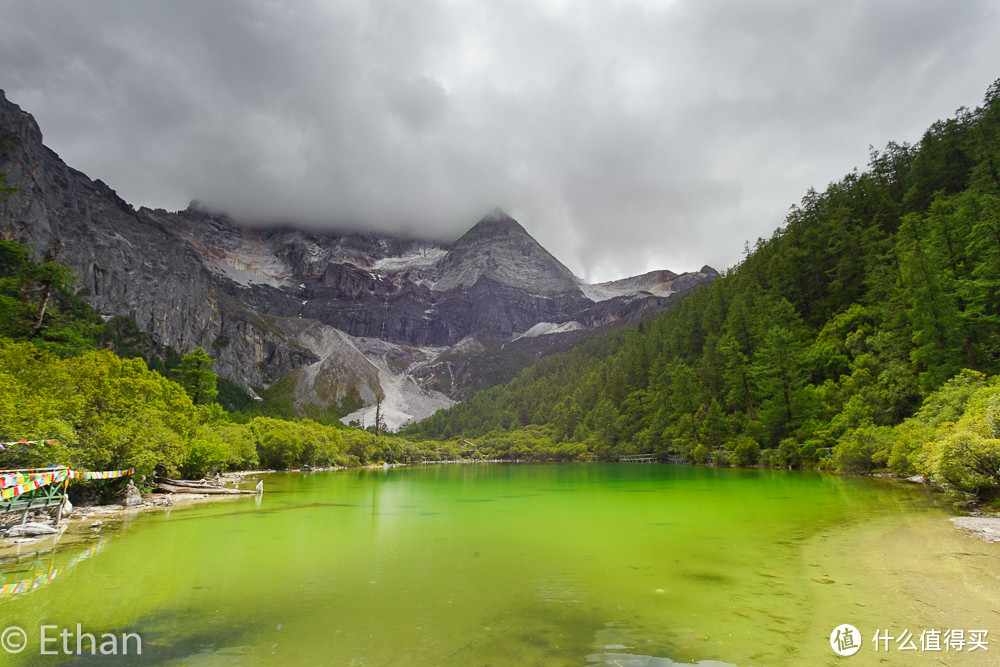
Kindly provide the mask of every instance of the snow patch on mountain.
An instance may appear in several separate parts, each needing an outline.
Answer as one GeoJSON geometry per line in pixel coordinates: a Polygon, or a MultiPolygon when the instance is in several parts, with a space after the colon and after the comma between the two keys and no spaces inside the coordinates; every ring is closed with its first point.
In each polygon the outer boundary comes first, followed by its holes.
{"type": "Polygon", "coordinates": [[[253,285],[268,285],[279,288],[287,286],[290,282],[281,276],[287,275],[287,269],[276,258],[262,255],[226,255],[228,256],[206,258],[204,263],[209,270],[224,276],[245,287],[253,285]]]}
{"type": "Polygon", "coordinates": [[[435,247],[429,247],[415,250],[401,256],[387,257],[380,259],[373,263],[372,269],[383,271],[398,271],[413,268],[425,268],[433,266],[448,254],[446,249],[435,247]]]}
{"type": "Polygon", "coordinates": [[[445,348],[415,348],[370,338],[355,338],[337,329],[313,320],[275,320],[274,325],[286,332],[295,343],[319,357],[319,361],[297,368],[286,376],[293,383],[292,398],[295,409],[307,411],[310,405],[322,408],[339,403],[353,390],[357,391],[365,407],[341,419],[345,423],[363,420],[366,426],[374,423],[376,396],[382,393],[383,423],[393,431],[427,417],[439,409],[452,406],[455,402],[440,392],[423,389],[409,372],[411,368],[436,357],[445,348]]]}
{"type": "MultiPolygon", "coordinates": [[[[414,347],[396,344],[381,339],[361,337],[355,338],[347,336],[358,350],[362,352],[377,370],[378,380],[383,396],[381,408],[383,424],[390,430],[395,431],[425,418],[440,409],[449,407],[456,402],[440,392],[422,388],[411,373],[432,361],[448,349],[440,347],[414,347]]],[[[369,427],[374,424],[376,415],[375,397],[368,398],[363,396],[366,406],[342,418],[342,423],[349,424],[352,420],[369,427]]]]}
{"type": "Polygon", "coordinates": [[[241,236],[237,234],[223,235],[213,238],[205,230],[192,226],[179,225],[169,229],[188,242],[201,258],[204,265],[210,272],[225,277],[242,286],[267,285],[274,287],[286,287],[289,283],[288,278],[291,273],[290,267],[260,239],[252,236],[241,236]],[[206,234],[205,238],[200,237],[198,232],[206,234]]]}
{"type": "Polygon", "coordinates": [[[532,338],[545,335],[562,333],[584,329],[583,325],[575,321],[570,321],[563,323],[558,323],[540,322],[529,329],[513,338],[511,342],[524,338],[532,338]]]}
{"type": "Polygon", "coordinates": [[[611,299],[620,295],[614,291],[599,286],[580,282],[579,286],[585,297],[595,302],[599,302],[611,299]]]}

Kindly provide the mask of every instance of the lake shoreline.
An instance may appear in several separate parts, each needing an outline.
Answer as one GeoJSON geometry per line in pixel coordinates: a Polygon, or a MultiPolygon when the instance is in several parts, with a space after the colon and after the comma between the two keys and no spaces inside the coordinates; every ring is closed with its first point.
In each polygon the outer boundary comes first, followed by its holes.
{"type": "MultiPolygon", "coordinates": [[[[207,502],[243,497],[250,494],[215,494],[190,492],[168,493],[154,492],[142,494],[142,504],[130,507],[117,503],[74,506],[72,513],[61,520],[58,534],[34,537],[0,537],[0,558],[21,551],[21,547],[55,537],[56,541],[65,535],[90,535],[101,526],[104,518],[121,519],[127,515],[159,509],[184,508],[207,502]]],[[[297,473],[330,472],[346,470],[386,470],[399,467],[415,467],[438,464],[525,463],[539,463],[520,460],[499,460],[463,459],[442,461],[423,461],[412,463],[385,463],[360,466],[304,467],[296,469],[280,470],[267,469],[225,472],[217,475],[214,481],[222,488],[236,488],[248,480],[275,473],[297,473]]],[[[952,517],[950,521],[955,531],[978,541],[991,544],[1000,542],[1000,515],[987,514],[976,508],[963,509],[964,516],[952,517]]],[[[905,477],[890,474],[871,473],[851,476],[870,477],[912,484],[924,484],[944,493],[945,489],[921,476],[905,477]]],[[[714,467],[688,463],[671,465],[691,465],[697,467],[714,467]]],[[[754,466],[758,469],[782,469],[754,466]]]]}
{"type": "MultiPolygon", "coordinates": [[[[33,552],[32,545],[52,541],[51,548],[66,537],[70,544],[79,540],[74,538],[98,535],[106,522],[110,524],[119,523],[141,512],[188,507],[210,501],[242,498],[251,494],[173,493],[152,492],[141,494],[142,501],[140,505],[128,506],[121,503],[109,503],[72,505],[71,511],[56,525],[54,518],[54,510],[39,510],[29,514],[27,523],[34,521],[56,529],[59,533],[31,536],[5,537],[2,532],[20,523],[20,519],[0,524],[0,558],[12,555],[22,557],[33,552]],[[47,517],[39,516],[40,511],[46,513],[47,517]]],[[[277,472],[273,470],[252,470],[225,473],[216,478],[220,488],[230,488],[256,476],[277,472]]],[[[17,512],[5,515],[12,516],[21,514],[17,512]]]]}

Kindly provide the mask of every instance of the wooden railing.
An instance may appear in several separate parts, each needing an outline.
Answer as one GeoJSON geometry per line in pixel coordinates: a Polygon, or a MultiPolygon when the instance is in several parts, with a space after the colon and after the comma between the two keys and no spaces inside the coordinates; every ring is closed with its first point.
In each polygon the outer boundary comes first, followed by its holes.
{"type": "MultiPolygon", "coordinates": [[[[26,523],[28,514],[31,510],[58,507],[56,521],[57,525],[61,519],[62,510],[67,496],[68,479],[41,487],[6,500],[0,500],[0,514],[22,511],[21,524],[26,523]]],[[[0,470],[0,474],[9,473],[31,474],[57,471],[63,469],[61,466],[56,468],[40,468],[0,470]]]]}
{"type": "Polygon", "coordinates": [[[622,456],[617,460],[624,463],[652,463],[657,461],[659,455],[653,454],[641,454],[639,455],[630,455],[622,456]]]}

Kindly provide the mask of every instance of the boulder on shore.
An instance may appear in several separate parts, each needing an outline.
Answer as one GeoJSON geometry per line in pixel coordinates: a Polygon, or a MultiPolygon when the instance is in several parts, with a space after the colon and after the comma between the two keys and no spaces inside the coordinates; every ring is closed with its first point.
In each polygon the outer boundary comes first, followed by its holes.
{"type": "Polygon", "coordinates": [[[126,487],[125,492],[124,505],[127,507],[136,507],[142,505],[143,501],[140,493],[130,478],[126,487]]]}

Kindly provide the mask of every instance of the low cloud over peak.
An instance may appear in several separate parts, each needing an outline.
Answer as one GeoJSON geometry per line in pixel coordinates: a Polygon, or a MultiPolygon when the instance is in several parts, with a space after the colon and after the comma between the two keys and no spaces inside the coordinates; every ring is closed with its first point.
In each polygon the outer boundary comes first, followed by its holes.
{"type": "Polygon", "coordinates": [[[8,97],[36,116],[50,146],[70,164],[108,183],[132,204],[178,209],[194,198],[243,222],[403,231],[454,240],[493,207],[499,204],[571,269],[592,280],[608,280],[657,268],[692,270],[706,263],[722,268],[739,261],[744,241],[769,234],[810,185],[819,189],[865,161],[869,145],[916,140],[930,123],[980,99],[998,71],[1000,16],[990,1],[941,4],[838,2],[802,4],[680,0],[670,3],[475,3],[423,0],[402,3],[229,1],[36,3],[1,0],[0,48],[8,97]]]}

